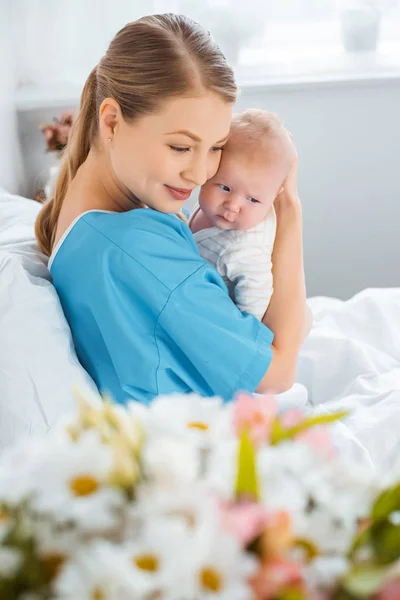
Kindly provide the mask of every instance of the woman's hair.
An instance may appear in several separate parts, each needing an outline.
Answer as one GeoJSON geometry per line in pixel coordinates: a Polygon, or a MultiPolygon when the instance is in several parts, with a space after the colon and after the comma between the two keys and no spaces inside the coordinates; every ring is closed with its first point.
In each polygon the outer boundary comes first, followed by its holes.
{"type": "Polygon", "coordinates": [[[213,91],[232,104],[236,98],[236,87],[233,73],[221,51],[208,32],[195,22],[185,16],[173,14],[147,16],[128,24],[114,37],[106,53],[89,75],[82,92],[79,112],[71,131],[68,143],[63,155],[53,197],[44,205],[36,221],[35,232],[41,250],[47,255],[51,253],[61,207],[71,181],[88,156],[90,149],[96,142],[98,130],[98,112],[103,99],[110,97],[117,101],[124,119],[131,122],[138,117],[155,112],[166,99],[192,92],[213,91]]]}

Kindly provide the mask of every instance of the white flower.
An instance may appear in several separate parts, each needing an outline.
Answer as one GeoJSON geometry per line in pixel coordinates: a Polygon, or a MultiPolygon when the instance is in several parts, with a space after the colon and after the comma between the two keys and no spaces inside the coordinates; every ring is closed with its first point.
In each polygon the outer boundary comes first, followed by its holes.
{"type": "Polygon", "coordinates": [[[310,589],[317,589],[319,588],[328,589],[334,586],[338,581],[347,571],[349,567],[349,562],[344,556],[319,556],[313,560],[310,564],[304,567],[303,572],[307,583],[310,589]]]}
{"type": "Polygon", "coordinates": [[[142,457],[144,472],[150,480],[153,486],[157,486],[171,489],[188,487],[194,484],[199,473],[200,467],[200,458],[199,453],[193,445],[179,439],[175,439],[172,437],[163,437],[150,440],[145,445],[142,452],[142,457]]]}
{"type": "Polygon", "coordinates": [[[156,397],[146,411],[137,403],[130,403],[130,409],[142,422],[149,436],[158,436],[168,434],[178,439],[188,440],[201,448],[207,447],[222,436],[226,437],[231,431],[231,415],[220,398],[204,398],[195,394],[172,394],[174,395],[156,397]]]}
{"type": "Polygon", "coordinates": [[[54,584],[55,600],[92,600],[96,599],[107,600],[127,600],[139,598],[135,593],[135,587],[130,568],[120,547],[101,540],[99,540],[82,547],[80,552],[71,560],[64,564],[54,584]]]}
{"type": "Polygon", "coordinates": [[[309,495],[315,492],[321,493],[325,490],[321,489],[322,484],[312,450],[304,444],[286,443],[275,446],[262,448],[258,455],[258,472],[263,503],[272,510],[281,509],[293,512],[305,510],[308,502],[309,495]]]}
{"type": "Polygon", "coordinates": [[[136,592],[135,599],[140,598],[158,597],[158,593],[163,600],[176,600],[180,598],[188,599],[189,583],[191,573],[190,566],[190,558],[193,552],[193,548],[190,544],[191,538],[186,524],[181,520],[174,517],[166,518],[159,518],[155,517],[148,520],[144,525],[133,541],[127,542],[124,547],[125,556],[135,583],[136,592]]]}
{"type": "Polygon", "coordinates": [[[19,569],[22,563],[22,556],[19,550],[11,548],[0,546],[0,577],[7,579],[9,579],[13,577],[19,569]]]}
{"type": "Polygon", "coordinates": [[[283,509],[289,511],[292,517],[295,535],[307,538],[318,546],[319,550],[324,552],[343,553],[347,551],[352,538],[356,531],[358,517],[363,517],[369,509],[372,499],[371,472],[359,468],[358,472],[337,458],[328,460],[303,442],[289,442],[273,447],[265,447],[258,454],[258,469],[263,503],[270,509],[283,509]]]}
{"type": "Polygon", "coordinates": [[[96,432],[87,430],[75,443],[66,435],[62,437],[61,432],[48,443],[46,455],[41,457],[36,466],[36,477],[35,496],[32,501],[33,508],[42,513],[49,513],[54,520],[61,523],[71,520],[84,530],[89,532],[100,531],[114,527],[117,521],[117,512],[123,504],[123,498],[120,490],[112,489],[108,484],[108,477],[113,464],[112,449],[100,441],[96,432]]]}
{"type": "Polygon", "coordinates": [[[222,439],[220,443],[216,444],[213,448],[207,462],[207,470],[205,474],[205,479],[210,489],[216,493],[222,498],[226,500],[234,500],[237,469],[238,443],[238,438],[230,438],[227,440],[222,439]]]}
{"type": "Polygon", "coordinates": [[[196,482],[192,485],[181,489],[159,489],[148,486],[143,486],[138,490],[137,501],[127,512],[127,524],[125,528],[126,539],[136,537],[140,523],[173,517],[182,523],[190,535],[199,524],[204,521],[205,516],[216,510],[216,499],[209,491],[205,485],[200,482],[196,482]]]}
{"type": "Polygon", "coordinates": [[[213,511],[209,511],[204,520],[199,526],[193,541],[193,564],[194,568],[193,597],[197,600],[250,600],[253,596],[248,580],[254,574],[257,567],[257,561],[249,554],[243,551],[237,539],[230,533],[221,529],[217,516],[213,511]]]}
{"type": "Polygon", "coordinates": [[[41,519],[37,521],[33,519],[31,523],[31,530],[37,544],[38,554],[43,558],[59,557],[65,559],[72,556],[79,548],[82,542],[82,537],[76,528],[56,526],[48,520],[41,519]]]}

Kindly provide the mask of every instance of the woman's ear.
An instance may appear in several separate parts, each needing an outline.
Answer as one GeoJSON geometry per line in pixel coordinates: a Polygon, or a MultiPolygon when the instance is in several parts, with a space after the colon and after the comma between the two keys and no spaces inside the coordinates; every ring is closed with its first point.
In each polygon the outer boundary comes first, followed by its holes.
{"type": "Polygon", "coordinates": [[[114,137],[117,124],[120,117],[120,108],[117,102],[112,98],[107,98],[103,100],[100,106],[99,113],[99,125],[100,135],[104,143],[105,143],[114,137]]]}

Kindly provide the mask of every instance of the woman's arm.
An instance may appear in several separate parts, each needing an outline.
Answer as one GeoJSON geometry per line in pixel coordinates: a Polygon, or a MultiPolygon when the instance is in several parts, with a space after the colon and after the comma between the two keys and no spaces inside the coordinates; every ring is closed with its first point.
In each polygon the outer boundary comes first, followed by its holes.
{"type": "Polygon", "coordinates": [[[306,302],[306,294],[303,259],[302,226],[302,210],[297,189],[297,159],[285,183],[283,190],[274,202],[277,215],[277,230],[275,244],[272,258],[273,268],[274,291],[268,309],[263,318],[263,323],[274,332],[273,354],[271,364],[256,390],[260,393],[279,392],[287,390],[294,384],[297,359],[299,350],[309,326],[309,312],[306,302]]]}

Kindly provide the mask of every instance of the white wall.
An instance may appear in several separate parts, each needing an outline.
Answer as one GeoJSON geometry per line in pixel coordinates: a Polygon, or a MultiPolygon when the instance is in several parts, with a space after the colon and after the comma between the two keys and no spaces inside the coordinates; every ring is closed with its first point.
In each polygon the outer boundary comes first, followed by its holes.
{"type": "MultiPolygon", "coordinates": [[[[321,84],[315,85],[247,88],[243,90],[237,106],[238,110],[248,107],[259,107],[278,112],[294,136],[299,152],[299,185],[304,208],[304,247],[308,296],[325,295],[347,298],[366,287],[400,286],[400,234],[400,183],[400,80],[378,82],[321,84]]],[[[46,176],[49,157],[44,155],[44,144],[37,126],[39,122],[60,113],[60,108],[52,111],[20,114],[20,130],[22,135],[27,176],[27,189],[31,194],[40,182],[39,175],[46,176]]]]}
{"type": "Polygon", "coordinates": [[[304,209],[304,251],[308,294],[334,296],[347,298],[366,287],[400,286],[400,80],[383,82],[327,84],[299,87],[271,88],[262,92],[253,89],[244,91],[238,103],[240,109],[250,106],[265,108],[279,113],[294,136],[299,152],[299,187],[304,209]]]}
{"type": "Polygon", "coordinates": [[[11,0],[0,0],[0,108],[1,122],[0,145],[0,186],[12,192],[19,192],[19,185],[21,181],[22,174],[22,170],[19,141],[18,138],[16,114],[14,106],[14,94],[15,86],[14,71],[11,58],[12,54],[11,47],[11,0]]]}

